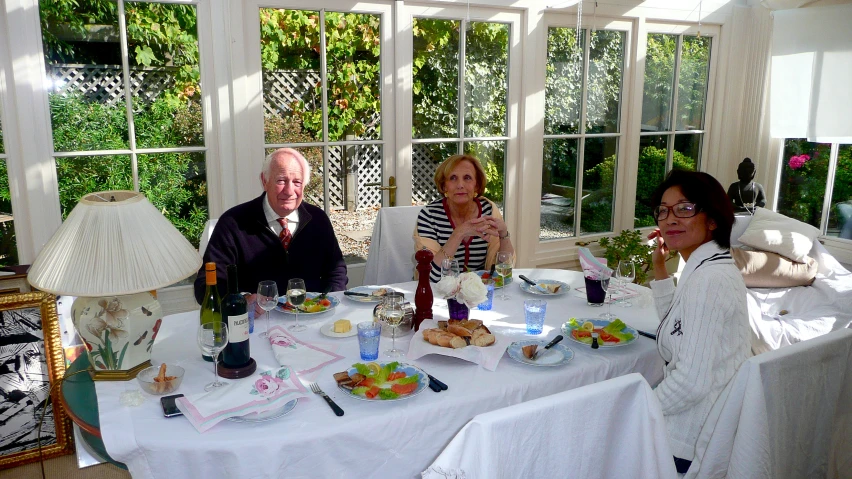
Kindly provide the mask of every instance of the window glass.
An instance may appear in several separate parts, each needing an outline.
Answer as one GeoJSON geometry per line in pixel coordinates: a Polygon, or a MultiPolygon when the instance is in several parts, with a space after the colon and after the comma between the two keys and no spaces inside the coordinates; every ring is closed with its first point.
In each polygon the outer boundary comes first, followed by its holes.
{"type": "Polygon", "coordinates": [[[470,22],[466,36],[465,57],[465,137],[505,136],[507,132],[507,117],[508,65],[509,26],[505,24],[480,22],[470,22]]]}
{"type": "MultiPolygon", "coordinates": [[[[461,22],[457,20],[450,20],[415,18],[413,22],[413,88],[413,138],[451,138],[458,137],[458,100],[460,41],[459,29],[461,22]]],[[[415,195],[422,193],[415,190],[415,195]]]]}
{"type": "Polygon", "coordinates": [[[14,226],[14,219],[11,202],[11,196],[9,188],[9,178],[5,159],[0,159],[0,267],[4,266],[15,265],[19,263],[18,258],[16,240],[14,226]]]}
{"type": "Polygon", "coordinates": [[[584,156],[583,191],[581,202],[581,218],[580,225],[581,235],[586,234],[611,231],[615,181],[617,165],[618,137],[613,137],[586,138],[584,156]]]}
{"type": "Polygon", "coordinates": [[[129,155],[105,155],[98,156],[61,157],[55,159],[62,218],[64,220],[84,195],[94,192],[112,190],[133,190],[131,161],[129,155]]]}
{"type": "Polygon", "coordinates": [[[414,205],[425,205],[442,197],[434,182],[434,174],[437,166],[445,159],[459,152],[459,143],[438,142],[440,143],[424,143],[414,144],[412,148],[412,174],[413,178],[412,191],[412,201],[414,205]]]}
{"type": "Polygon", "coordinates": [[[704,128],[704,115],[709,69],[711,39],[708,37],[684,36],[681,51],[678,85],[677,130],[699,130],[704,128]]]}
{"type": "Polygon", "coordinates": [[[674,152],[673,156],[672,169],[677,169],[693,171],[697,171],[699,164],[703,134],[679,134],[674,136],[674,152]]]}
{"type": "Polygon", "coordinates": [[[669,136],[665,135],[640,136],[640,148],[637,183],[634,227],[656,226],[653,214],[653,209],[656,205],[652,204],[651,197],[657,186],[663,181],[666,171],[666,161],[669,136]]]}
{"type": "Polygon", "coordinates": [[[83,195],[97,191],[120,189],[141,191],[196,246],[208,215],[205,152],[179,152],[150,155],[144,150],[151,148],[201,147],[205,146],[201,102],[201,86],[196,9],[194,5],[147,2],[124,2],[126,31],[121,31],[118,19],[118,2],[94,0],[63,2],[43,0],[39,2],[46,71],[50,86],[49,95],[54,151],[74,154],[55,158],[62,218],[66,217],[83,195]],[[128,69],[124,71],[121,50],[122,34],[128,45],[128,69]],[[120,154],[104,155],[99,152],[124,149],[120,154]],[[127,94],[132,102],[131,112],[127,108],[127,94]],[[125,76],[129,84],[129,92],[125,88],[125,76]]]}
{"type": "Polygon", "coordinates": [[[826,190],[827,178],[831,144],[809,142],[804,139],[789,139],[785,141],[779,188],[777,212],[820,228],[821,224],[822,211],[826,190]]]}
{"type": "Polygon", "coordinates": [[[471,154],[479,159],[485,171],[487,182],[484,196],[496,203],[503,213],[504,200],[503,195],[505,185],[504,182],[504,173],[506,141],[478,141],[476,142],[465,142],[464,147],[465,153],[471,154]]]}
{"type": "Polygon", "coordinates": [[[197,32],[195,6],[189,5],[125,2],[125,19],[127,27],[129,59],[136,142],[137,148],[154,148],[204,145],[197,32]]]}
{"type": "Polygon", "coordinates": [[[852,145],[839,145],[837,163],[832,193],[831,206],[828,220],[827,235],[852,240],[852,145]]]}
{"type": "Polygon", "coordinates": [[[329,12],[325,16],[328,116],[329,141],[381,138],[381,89],[380,48],[381,44],[380,19],[378,15],[351,13],[329,12]]]}
{"type": "Polygon", "coordinates": [[[650,33],[647,38],[647,53],[645,59],[645,74],[641,127],[642,131],[668,131],[671,127],[670,119],[672,100],[672,86],[674,82],[674,69],[677,46],[677,36],[673,35],[650,33]]]}
{"type": "Polygon", "coordinates": [[[579,143],[579,139],[544,139],[543,161],[540,240],[563,238],[574,235],[574,207],[579,143]]]}
{"type": "Polygon", "coordinates": [[[621,31],[595,30],[591,35],[589,58],[589,70],[587,104],[587,133],[610,133],[619,131],[619,120],[622,85],[622,74],[624,59],[625,32],[621,31]]]}
{"type": "Polygon", "coordinates": [[[580,132],[580,121],[582,94],[583,62],[585,35],[585,30],[581,31],[579,42],[577,38],[577,30],[573,28],[550,28],[548,32],[545,97],[545,134],[575,134],[580,132]]]}
{"type": "Polygon", "coordinates": [[[2,103],[0,103],[0,154],[1,154],[5,153],[4,140],[3,134],[2,115],[2,103]]]}
{"type": "Polygon", "coordinates": [[[322,140],[322,90],[320,70],[320,17],[318,11],[271,9],[260,9],[261,57],[264,104],[265,138],[267,143],[304,142],[312,140],[322,140]]]}

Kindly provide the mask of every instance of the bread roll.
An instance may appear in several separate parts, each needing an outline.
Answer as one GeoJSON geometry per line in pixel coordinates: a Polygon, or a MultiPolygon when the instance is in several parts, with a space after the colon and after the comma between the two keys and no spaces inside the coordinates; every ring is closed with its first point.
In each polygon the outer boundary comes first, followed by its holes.
{"type": "Polygon", "coordinates": [[[451,347],[451,341],[455,338],[459,337],[447,332],[442,332],[437,335],[437,341],[439,346],[444,347],[451,347]]]}
{"type": "Polygon", "coordinates": [[[455,336],[450,340],[450,347],[455,348],[453,349],[463,348],[467,346],[468,344],[463,337],[455,336]]]}
{"type": "Polygon", "coordinates": [[[484,334],[479,336],[472,339],[471,344],[475,346],[485,347],[494,344],[496,340],[495,336],[492,334],[484,334]]]}
{"type": "Polygon", "coordinates": [[[447,329],[447,332],[463,337],[468,337],[472,335],[469,330],[461,326],[450,324],[447,329]]]}

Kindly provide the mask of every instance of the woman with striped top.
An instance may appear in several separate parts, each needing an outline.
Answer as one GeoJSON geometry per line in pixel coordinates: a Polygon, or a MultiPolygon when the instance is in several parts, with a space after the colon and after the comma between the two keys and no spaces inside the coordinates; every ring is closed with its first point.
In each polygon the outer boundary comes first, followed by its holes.
{"type": "Polygon", "coordinates": [[[440,280],[441,264],[444,259],[456,259],[462,269],[472,271],[489,268],[495,263],[497,252],[515,253],[507,227],[497,206],[483,196],[487,181],[484,169],[476,157],[464,154],[451,156],[436,168],[434,181],[443,198],[424,207],[419,214],[414,235],[416,251],[426,247],[435,254],[429,279],[434,283],[440,280]]]}
{"type": "Polygon", "coordinates": [[[654,390],[666,419],[668,434],[678,472],[685,474],[696,457],[696,444],[702,427],[714,428],[715,424],[705,425],[711,409],[740,366],[751,354],[751,335],[747,307],[747,291],[741,274],[730,254],[730,237],[734,219],[732,204],[718,181],[707,173],[673,170],[653,195],[654,212],[658,228],[648,236],[657,242],[652,257],[655,280],[650,283],[659,317],[663,318],[657,330],[657,348],[665,363],[663,380],[654,390]],[[686,263],[676,287],[666,270],[665,261],[670,251],[678,251],[686,263]]]}

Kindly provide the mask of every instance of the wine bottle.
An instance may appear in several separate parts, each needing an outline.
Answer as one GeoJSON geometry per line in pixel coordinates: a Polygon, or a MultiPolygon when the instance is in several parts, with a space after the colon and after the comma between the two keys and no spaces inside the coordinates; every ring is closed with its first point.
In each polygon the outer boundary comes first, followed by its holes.
{"type": "Polygon", "coordinates": [[[245,366],[251,361],[249,339],[249,322],[247,310],[247,302],[239,292],[237,273],[237,265],[227,265],[228,293],[222,300],[222,318],[228,325],[228,343],[222,353],[221,360],[225,368],[239,368],[245,366]]]}
{"type": "MultiPolygon", "coordinates": [[[[204,298],[201,305],[200,316],[200,322],[203,324],[222,321],[221,306],[221,301],[217,285],[216,264],[212,262],[205,263],[206,283],[206,288],[204,298]]],[[[206,361],[213,362],[212,356],[202,354],[202,358],[206,361]]]]}

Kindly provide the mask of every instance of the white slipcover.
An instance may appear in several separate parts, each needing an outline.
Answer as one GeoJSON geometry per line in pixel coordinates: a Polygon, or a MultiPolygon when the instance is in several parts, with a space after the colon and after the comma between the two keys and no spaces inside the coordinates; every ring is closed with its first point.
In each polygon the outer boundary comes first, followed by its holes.
{"type": "Polygon", "coordinates": [[[404,207],[385,207],[380,209],[374,225],[368,257],[365,268],[364,285],[380,285],[411,281],[413,279],[415,263],[414,258],[414,246],[413,233],[421,206],[408,206],[404,207]]]}

